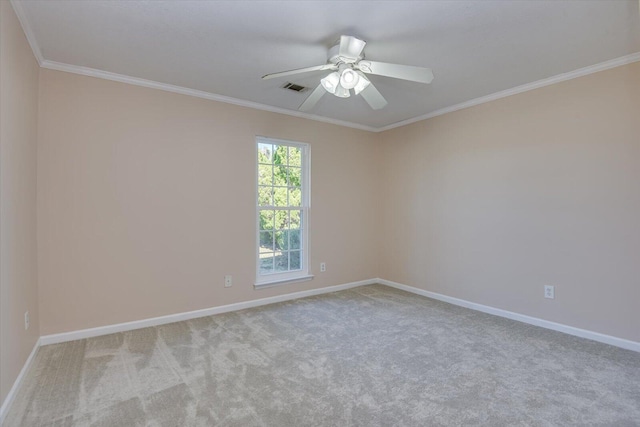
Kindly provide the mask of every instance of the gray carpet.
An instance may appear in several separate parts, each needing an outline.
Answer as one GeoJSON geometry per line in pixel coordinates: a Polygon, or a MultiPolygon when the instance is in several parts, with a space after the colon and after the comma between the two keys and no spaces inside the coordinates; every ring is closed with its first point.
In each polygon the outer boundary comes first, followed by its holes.
{"type": "Polygon", "coordinates": [[[96,338],[41,347],[5,423],[9,426],[448,426],[475,425],[498,426],[640,426],[640,354],[442,303],[377,284],[258,308],[96,338]]]}

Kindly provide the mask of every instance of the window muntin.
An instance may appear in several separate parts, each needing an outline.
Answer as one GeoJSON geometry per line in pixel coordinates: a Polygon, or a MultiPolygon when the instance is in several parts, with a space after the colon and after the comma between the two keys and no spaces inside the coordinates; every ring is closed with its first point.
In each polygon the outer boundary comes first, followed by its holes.
{"type": "Polygon", "coordinates": [[[307,235],[307,227],[309,192],[309,149],[307,144],[257,137],[257,163],[257,283],[285,281],[308,276],[307,235]]]}

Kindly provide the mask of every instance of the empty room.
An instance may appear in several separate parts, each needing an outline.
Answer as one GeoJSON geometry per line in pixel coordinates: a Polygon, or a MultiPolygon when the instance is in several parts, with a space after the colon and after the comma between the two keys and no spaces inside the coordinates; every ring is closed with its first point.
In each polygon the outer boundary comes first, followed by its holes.
{"type": "Polygon", "coordinates": [[[297,1],[0,0],[0,424],[4,427],[67,426],[368,426],[640,426],[640,4],[639,0],[297,1]]]}

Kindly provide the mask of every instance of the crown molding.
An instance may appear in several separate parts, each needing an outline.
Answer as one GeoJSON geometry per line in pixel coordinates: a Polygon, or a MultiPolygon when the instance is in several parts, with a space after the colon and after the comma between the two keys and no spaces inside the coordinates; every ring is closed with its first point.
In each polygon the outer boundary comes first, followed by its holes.
{"type": "Polygon", "coordinates": [[[410,124],[442,115],[463,109],[475,106],[510,96],[536,89],[595,73],[617,67],[640,61],[640,51],[632,54],[610,60],[593,65],[526,84],[467,101],[441,109],[416,117],[398,122],[378,128],[376,128],[376,132],[381,132],[410,124]]]}
{"type": "Polygon", "coordinates": [[[419,116],[380,127],[375,127],[306,113],[216,94],[208,92],[105,71],[47,60],[43,56],[22,6],[22,0],[10,0],[30,46],[40,66],[44,68],[93,77],[141,86],[230,104],[265,111],[371,132],[382,132],[489,102],[528,91],[606,70],[640,61],[640,52],[631,54],[610,60],[501,91],[450,106],[419,116]]]}
{"type": "Polygon", "coordinates": [[[21,1],[14,0],[10,0],[10,4],[11,4],[16,15],[20,23],[26,38],[39,65],[42,66],[44,59],[32,29],[27,18],[24,10],[21,1]]]}
{"type": "MultiPolygon", "coordinates": [[[[95,69],[46,60],[40,62],[41,67],[50,69],[99,78],[182,94],[255,109],[287,115],[371,132],[382,132],[449,113],[500,99],[602,71],[640,61],[640,52],[628,55],[530,83],[512,88],[443,108],[427,114],[384,126],[379,128],[301,112],[239,99],[207,92],[109,72],[95,69]]],[[[37,56],[39,52],[36,45],[34,52],[37,56]]]]}
{"type": "Polygon", "coordinates": [[[371,132],[378,131],[374,127],[306,113],[235,98],[199,90],[159,82],[100,70],[91,68],[67,64],[48,60],[44,60],[41,64],[43,68],[109,80],[186,95],[244,107],[297,117],[371,132]]]}

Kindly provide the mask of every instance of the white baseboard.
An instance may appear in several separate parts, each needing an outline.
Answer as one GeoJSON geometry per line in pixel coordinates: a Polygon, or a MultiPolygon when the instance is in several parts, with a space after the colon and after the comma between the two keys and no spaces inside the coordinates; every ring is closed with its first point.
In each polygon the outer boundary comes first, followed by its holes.
{"type": "Polygon", "coordinates": [[[412,293],[463,307],[498,316],[549,329],[580,337],[634,351],[640,352],[640,342],[633,341],[599,333],[533,317],[464,300],[425,290],[395,282],[383,279],[375,279],[378,283],[412,293]]]}
{"type": "Polygon", "coordinates": [[[165,324],[255,307],[301,298],[334,292],[377,283],[459,306],[553,330],[619,347],[625,349],[640,352],[640,343],[612,336],[577,328],[472,302],[428,291],[388,280],[377,278],[287,294],[193,311],[94,328],[42,336],[38,340],[0,408],[0,426],[2,424],[37,351],[40,346],[65,342],[165,324]]]}
{"type": "Polygon", "coordinates": [[[221,306],[123,323],[44,336],[40,337],[39,345],[47,345],[138,329],[230,312],[316,295],[324,294],[371,284],[378,283],[419,295],[467,308],[537,326],[604,343],[633,351],[640,352],[640,342],[633,341],[570,326],[493,307],[480,304],[457,298],[448,296],[380,278],[355,282],[264,298],[221,306]]]}
{"type": "Polygon", "coordinates": [[[93,328],[48,335],[45,335],[40,338],[40,345],[47,345],[82,339],[160,325],[176,322],[255,307],[301,298],[344,290],[360,286],[376,283],[376,279],[370,279],[361,281],[297,292],[242,302],[221,306],[151,318],[93,328]]]}
{"type": "Polygon", "coordinates": [[[15,398],[23,380],[33,361],[35,355],[37,351],[40,346],[40,337],[36,342],[31,352],[22,368],[13,385],[6,397],[0,408],[0,425],[2,425],[12,403],[15,398]]]}

